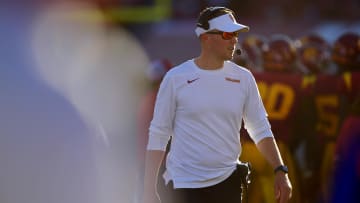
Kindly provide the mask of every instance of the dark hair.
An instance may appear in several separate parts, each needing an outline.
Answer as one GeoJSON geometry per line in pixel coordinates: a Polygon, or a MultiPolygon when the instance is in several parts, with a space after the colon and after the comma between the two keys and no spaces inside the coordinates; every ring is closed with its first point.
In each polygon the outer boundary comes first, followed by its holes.
{"type": "Polygon", "coordinates": [[[232,10],[225,7],[208,7],[206,8],[200,12],[197,22],[197,27],[200,27],[206,30],[210,29],[209,28],[209,23],[208,21],[219,16],[230,13],[231,14],[234,16],[234,12],[232,10]]]}

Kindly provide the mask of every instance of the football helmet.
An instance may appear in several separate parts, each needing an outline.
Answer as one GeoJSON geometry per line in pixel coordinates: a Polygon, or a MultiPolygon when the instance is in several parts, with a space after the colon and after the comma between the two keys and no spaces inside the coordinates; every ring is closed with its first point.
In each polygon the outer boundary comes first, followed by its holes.
{"type": "Polygon", "coordinates": [[[360,39],[359,34],[358,34],[351,32],[347,32],[343,34],[335,41],[332,51],[332,56],[331,54],[332,59],[338,66],[341,71],[347,71],[360,70],[360,39]]]}
{"type": "Polygon", "coordinates": [[[329,45],[327,41],[321,36],[320,35],[315,33],[311,33],[311,34],[306,35],[300,38],[299,37],[299,41],[303,44],[317,44],[321,46],[329,47],[329,45]]]}
{"type": "Polygon", "coordinates": [[[296,58],[296,48],[292,39],[285,35],[273,35],[270,39],[268,43],[263,45],[262,48],[263,67],[265,71],[280,72],[292,72],[295,70],[296,58]]]}
{"type": "Polygon", "coordinates": [[[260,35],[252,34],[253,35],[248,35],[241,41],[240,45],[244,53],[243,54],[247,56],[245,62],[247,67],[251,70],[257,71],[261,71],[262,69],[262,53],[261,49],[264,44],[267,43],[265,37],[260,35]]]}
{"type": "Polygon", "coordinates": [[[297,43],[298,57],[300,61],[300,62],[306,69],[309,73],[313,73],[315,74],[323,72],[328,68],[331,60],[330,53],[331,51],[330,46],[325,39],[324,39],[320,36],[316,34],[311,34],[302,37],[297,40],[296,45],[297,43]]]}

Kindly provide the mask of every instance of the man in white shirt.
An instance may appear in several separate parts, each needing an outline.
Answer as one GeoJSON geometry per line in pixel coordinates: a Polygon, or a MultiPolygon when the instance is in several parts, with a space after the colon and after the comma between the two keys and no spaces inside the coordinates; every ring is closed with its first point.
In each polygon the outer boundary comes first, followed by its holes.
{"type": "Polygon", "coordinates": [[[275,170],[275,195],[279,203],[286,203],[291,196],[292,187],[287,174],[287,168],[284,164],[273,136],[261,98],[254,78],[248,70],[231,62],[238,41],[237,37],[240,32],[250,30],[247,26],[237,23],[231,10],[224,7],[210,7],[203,10],[200,14],[195,32],[199,38],[201,45],[201,52],[198,57],[187,61],[170,70],[165,76],[158,93],[153,118],[149,130],[149,140],[147,148],[143,203],[149,203],[160,202],[155,186],[158,175],[159,166],[163,159],[170,136],[172,136],[171,146],[166,158],[166,170],[163,176],[166,184],[174,194],[180,195],[169,202],[193,203],[197,202],[216,203],[226,203],[241,202],[241,186],[239,172],[237,168],[241,151],[241,146],[239,133],[242,121],[258,148],[275,170]]]}

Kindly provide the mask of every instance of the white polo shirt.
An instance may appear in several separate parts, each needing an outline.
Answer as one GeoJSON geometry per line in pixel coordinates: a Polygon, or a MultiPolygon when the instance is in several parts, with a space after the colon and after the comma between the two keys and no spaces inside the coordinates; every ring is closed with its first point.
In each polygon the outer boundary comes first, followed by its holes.
{"type": "Polygon", "coordinates": [[[235,169],[241,152],[241,148],[239,132],[241,127],[242,119],[244,119],[245,126],[254,142],[258,143],[263,138],[273,136],[261,98],[254,78],[248,70],[227,60],[221,69],[213,70],[205,70],[198,68],[193,59],[187,61],[172,69],[167,73],[162,82],[157,97],[153,118],[150,127],[148,150],[165,150],[170,136],[172,136],[171,148],[166,161],[166,170],[164,177],[166,182],[173,180],[174,188],[198,188],[214,185],[226,179],[235,169]]]}

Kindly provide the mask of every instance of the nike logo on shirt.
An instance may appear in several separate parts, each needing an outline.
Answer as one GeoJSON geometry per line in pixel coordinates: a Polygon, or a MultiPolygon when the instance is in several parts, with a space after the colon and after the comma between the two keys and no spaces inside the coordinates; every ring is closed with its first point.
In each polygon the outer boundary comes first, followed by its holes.
{"type": "Polygon", "coordinates": [[[200,78],[194,78],[196,79],[188,80],[187,81],[188,85],[189,84],[199,79],[200,78]]]}

